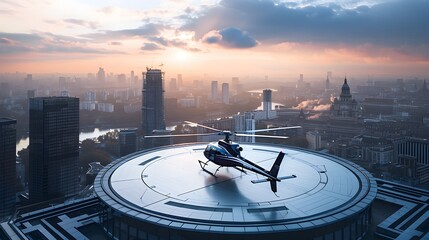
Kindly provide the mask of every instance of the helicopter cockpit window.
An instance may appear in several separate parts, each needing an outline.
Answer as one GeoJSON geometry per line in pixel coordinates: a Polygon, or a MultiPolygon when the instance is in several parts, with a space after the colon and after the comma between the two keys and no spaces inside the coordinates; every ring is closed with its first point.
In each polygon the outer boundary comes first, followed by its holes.
{"type": "Polygon", "coordinates": [[[212,146],[211,147],[210,151],[216,154],[222,155],[226,155],[226,151],[223,149],[218,147],[212,146]]]}

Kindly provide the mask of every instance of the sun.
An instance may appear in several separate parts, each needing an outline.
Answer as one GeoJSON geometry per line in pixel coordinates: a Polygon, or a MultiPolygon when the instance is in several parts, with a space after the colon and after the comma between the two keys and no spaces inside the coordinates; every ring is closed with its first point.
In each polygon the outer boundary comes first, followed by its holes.
{"type": "Polygon", "coordinates": [[[190,57],[189,53],[183,50],[178,50],[180,51],[175,52],[175,57],[176,61],[183,62],[188,61],[190,57]]]}

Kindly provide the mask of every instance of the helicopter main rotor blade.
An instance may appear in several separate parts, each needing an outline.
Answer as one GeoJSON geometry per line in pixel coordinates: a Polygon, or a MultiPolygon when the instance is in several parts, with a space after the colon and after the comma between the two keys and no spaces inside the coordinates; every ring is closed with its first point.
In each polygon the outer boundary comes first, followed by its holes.
{"type": "Polygon", "coordinates": [[[211,130],[219,132],[223,132],[221,130],[210,127],[200,124],[188,121],[183,121],[188,124],[195,125],[211,130]]]}
{"type": "Polygon", "coordinates": [[[205,133],[201,134],[183,134],[167,135],[156,135],[144,136],[144,138],[159,138],[176,137],[180,137],[197,136],[205,136],[214,135],[218,135],[218,133],[205,133]]]}
{"type": "Polygon", "coordinates": [[[281,136],[267,135],[263,135],[247,134],[242,134],[238,133],[233,135],[235,135],[235,136],[252,137],[270,138],[283,139],[287,139],[290,137],[285,136],[281,136]]]}
{"type": "Polygon", "coordinates": [[[294,129],[301,128],[301,126],[292,126],[290,127],[284,127],[272,128],[264,129],[250,130],[242,132],[238,132],[241,133],[253,133],[269,131],[281,130],[288,129],[294,129]]]}

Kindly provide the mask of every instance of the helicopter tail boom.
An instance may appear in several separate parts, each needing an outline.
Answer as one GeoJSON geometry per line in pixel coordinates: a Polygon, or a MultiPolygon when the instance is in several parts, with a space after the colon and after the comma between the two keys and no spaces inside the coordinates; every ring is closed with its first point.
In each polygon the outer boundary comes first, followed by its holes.
{"type": "Polygon", "coordinates": [[[280,167],[280,166],[285,154],[282,152],[280,152],[275,161],[269,173],[273,178],[274,179],[270,179],[270,183],[271,189],[274,193],[277,192],[277,181],[280,181],[277,177],[280,167]]]}
{"type": "Polygon", "coordinates": [[[258,183],[267,182],[269,181],[270,183],[271,189],[275,194],[277,191],[277,182],[279,182],[282,180],[294,178],[296,178],[296,175],[292,175],[288,176],[277,177],[280,167],[280,166],[285,154],[282,152],[280,152],[272,167],[270,171],[268,172],[270,176],[272,177],[258,180],[252,180],[251,182],[255,184],[258,183]]]}
{"type": "Polygon", "coordinates": [[[283,152],[279,152],[279,154],[276,159],[270,171],[269,172],[269,173],[272,177],[277,179],[278,171],[279,173],[280,166],[285,154],[283,152]]]}

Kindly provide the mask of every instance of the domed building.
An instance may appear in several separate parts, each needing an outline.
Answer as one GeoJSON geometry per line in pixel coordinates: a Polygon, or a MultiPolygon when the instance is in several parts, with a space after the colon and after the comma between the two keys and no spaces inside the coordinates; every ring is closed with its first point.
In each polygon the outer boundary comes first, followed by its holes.
{"type": "Polygon", "coordinates": [[[358,112],[357,103],[353,98],[352,100],[352,96],[350,92],[350,88],[347,82],[347,78],[344,78],[344,83],[341,89],[341,93],[339,98],[336,98],[331,106],[331,112],[332,116],[336,117],[345,118],[355,118],[358,116],[358,112]]]}

